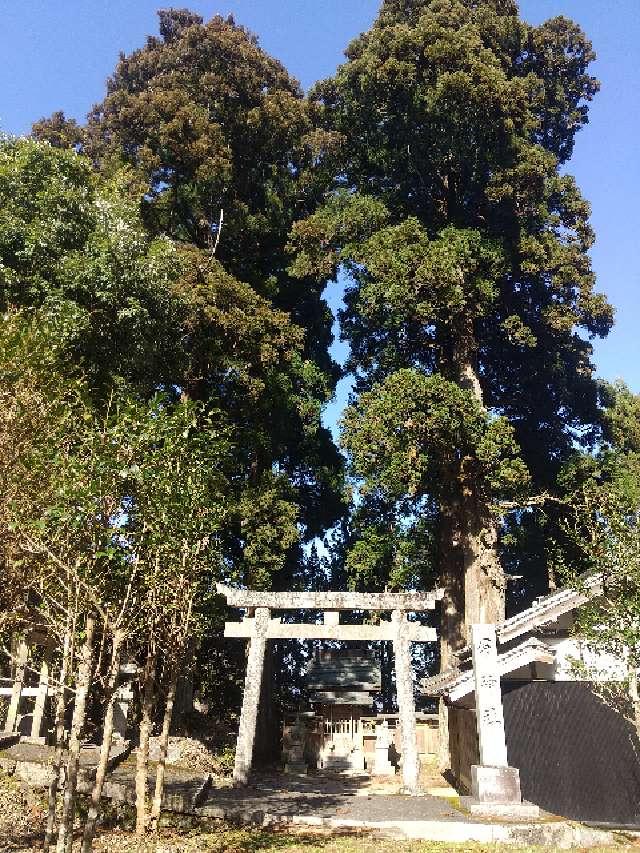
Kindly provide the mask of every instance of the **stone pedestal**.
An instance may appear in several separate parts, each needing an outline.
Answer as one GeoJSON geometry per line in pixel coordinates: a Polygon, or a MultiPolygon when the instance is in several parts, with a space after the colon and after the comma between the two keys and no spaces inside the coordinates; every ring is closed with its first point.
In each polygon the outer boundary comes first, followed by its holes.
{"type": "Polygon", "coordinates": [[[473,765],[471,769],[472,781],[472,798],[476,801],[482,803],[500,803],[507,804],[520,803],[522,799],[521,795],[519,769],[511,767],[496,767],[480,765],[473,765]]]}
{"type": "Polygon", "coordinates": [[[519,772],[517,768],[509,767],[495,767],[480,765],[473,765],[471,769],[472,777],[472,797],[462,798],[463,805],[467,807],[474,816],[527,820],[539,818],[540,811],[537,805],[522,801],[519,772]]]}

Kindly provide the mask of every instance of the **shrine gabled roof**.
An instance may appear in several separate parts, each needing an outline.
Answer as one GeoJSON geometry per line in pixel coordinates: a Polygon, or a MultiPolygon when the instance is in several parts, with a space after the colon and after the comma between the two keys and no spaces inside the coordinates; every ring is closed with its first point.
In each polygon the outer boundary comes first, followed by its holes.
{"type": "MultiPolygon", "coordinates": [[[[537,600],[528,608],[496,625],[497,645],[505,645],[556,620],[561,616],[579,607],[602,591],[602,575],[598,573],[584,578],[581,589],[563,588],[537,600]]],[[[423,692],[430,696],[446,696],[453,701],[462,698],[474,690],[473,673],[471,666],[471,647],[467,646],[456,655],[461,664],[422,681],[423,692]]],[[[553,652],[541,641],[533,637],[498,655],[500,675],[505,675],[534,661],[549,663],[553,662],[553,652]]]]}
{"type": "MultiPolygon", "coordinates": [[[[556,591],[538,599],[528,608],[496,625],[496,631],[498,644],[503,645],[537,629],[556,621],[559,617],[576,609],[602,592],[602,575],[597,573],[583,579],[581,588],[566,588],[556,591]]],[[[461,662],[471,660],[471,647],[467,646],[456,655],[461,662]]]]}
{"type": "Polygon", "coordinates": [[[329,663],[321,662],[313,662],[307,671],[306,678],[307,686],[311,689],[321,689],[362,690],[376,692],[380,689],[381,679],[380,665],[375,662],[360,663],[333,661],[329,663]]]}
{"type": "Polygon", "coordinates": [[[497,628],[497,635],[499,643],[506,643],[534,629],[554,621],[564,614],[577,608],[602,592],[602,575],[598,573],[584,578],[581,589],[565,588],[554,592],[535,601],[530,607],[499,624],[497,628]]]}
{"type": "MultiPolygon", "coordinates": [[[[475,690],[474,673],[473,669],[463,669],[456,667],[432,677],[422,680],[421,685],[423,694],[430,696],[445,696],[452,701],[457,701],[463,698],[475,690]]],[[[531,663],[538,662],[550,664],[554,662],[554,653],[548,646],[538,639],[534,638],[529,638],[517,646],[498,655],[498,675],[503,676],[531,663]]]]}
{"type": "Polygon", "coordinates": [[[359,650],[341,650],[336,653],[328,653],[322,659],[310,661],[306,674],[306,684],[311,690],[328,691],[366,692],[373,693],[380,691],[381,681],[381,669],[377,659],[371,652],[359,650]]]}

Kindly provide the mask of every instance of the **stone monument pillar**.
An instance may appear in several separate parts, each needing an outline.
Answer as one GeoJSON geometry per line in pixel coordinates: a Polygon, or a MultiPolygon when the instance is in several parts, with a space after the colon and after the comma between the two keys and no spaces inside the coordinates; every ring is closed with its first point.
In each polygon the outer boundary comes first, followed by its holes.
{"type": "Polygon", "coordinates": [[[114,739],[120,741],[125,741],[128,727],[128,716],[130,707],[134,696],[132,684],[132,680],[138,673],[138,669],[137,664],[131,662],[120,665],[119,674],[124,680],[116,690],[114,706],[113,723],[114,730],[113,735],[114,739]]]}
{"type": "Polygon", "coordinates": [[[294,725],[290,728],[286,744],[285,765],[285,773],[293,775],[306,775],[308,770],[308,766],[305,760],[305,749],[307,734],[307,728],[305,724],[305,720],[302,714],[297,714],[295,720],[294,725]]]}
{"type": "Polygon", "coordinates": [[[386,719],[381,723],[377,723],[376,728],[375,759],[374,764],[374,775],[384,775],[382,776],[394,775],[395,769],[389,758],[389,750],[391,741],[388,722],[386,719]]]}
{"type": "Polygon", "coordinates": [[[477,727],[481,765],[473,765],[471,769],[472,783],[471,812],[478,814],[507,815],[537,817],[539,810],[537,806],[522,803],[519,770],[508,765],[497,649],[495,625],[485,624],[472,625],[472,653],[475,687],[477,727]]]}

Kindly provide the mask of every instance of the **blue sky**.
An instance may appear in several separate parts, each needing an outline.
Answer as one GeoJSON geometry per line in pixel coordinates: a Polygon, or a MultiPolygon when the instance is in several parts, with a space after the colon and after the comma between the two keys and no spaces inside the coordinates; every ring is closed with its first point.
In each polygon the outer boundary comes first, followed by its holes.
{"type": "MultiPolygon", "coordinates": [[[[602,90],[592,106],[590,125],[581,132],[570,168],[593,207],[593,221],[598,239],[592,255],[599,285],[617,309],[616,326],[606,341],[595,343],[598,372],[607,379],[624,378],[635,391],[640,393],[640,355],[638,317],[640,306],[640,254],[637,249],[639,232],[640,159],[635,151],[640,134],[640,64],[636,60],[640,34],[640,3],[636,0],[521,0],[522,15],[533,24],[561,13],[577,20],[590,36],[598,54],[595,72],[602,82],[602,90]]],[[[155,9],[168,3],[155,0],[5,0],[0,38],[0,130],[12,133],[26,133],[33,121],[59,108],[80,120],[103,95],[105,80],[113,68],[120,51],[128,52],[142,44],[146,35],[157,32],[155,9]]],[[[257,33],[264,48],[280,59],[305,87],[333,72],[348,41],[369,26],[377,12],[377,0],[191,0],[174,0],[173,6],[187,5],[207,18],[216,13],[233,14],[238,21],[257,33]]],[[[327,419],[333,422],[346,397],[344,383],[327,419]]],[[[335,305],[339,299],[334,287],[331,302],[335,305]]]]}

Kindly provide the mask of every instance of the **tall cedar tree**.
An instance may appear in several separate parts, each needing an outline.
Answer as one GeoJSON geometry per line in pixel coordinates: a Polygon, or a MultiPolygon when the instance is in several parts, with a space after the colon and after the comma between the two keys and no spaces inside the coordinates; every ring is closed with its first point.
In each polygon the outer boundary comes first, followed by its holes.
{"type": "MultiPolygon", "coordinates": [[[[237,478],[243,489],[237,526],[228,542],[231,559],[246,566],[242,580],[252,585],[266,584],[280,563],[281,544],[297,523],[309,539],[322,534],[341,512],[341,461],[328,431],[320,426],[320,409],[332,394],[338,372],[327,351],[331,342],[331,314],[321,295],[323,285],[311,278],[301,283],[287,273],[286,239],[293,220],[311,210],[323,173],[322,161],[332,147],[335,134],[315,129],[310,110],[297,83],[280,64],[261,49],[256,38],[229,18],[215,17],[207,23],[186,9],[159,11],[160,33],[130,55],[122,55],[108,85],[106,98],[93,109],[79,143],[77,128],[58,114],[33,126],[35,135],[57,145],[79,145],[106,178],[127,167],[142,190],[142,215],[149,233],[174,240],[181,267],[172,288],[186,308],[186,318],[166,355],[179,365],[170,381],[190,398],[219,404],[238,428],[236,436],[237,478]]],[[[289,564],[301,558],[293,537],[289,544],[289,564]]],[[[158,372],[155,379],[166,384],[167,377],[158,372]]]]}
{"type": "Polygon", "coordinates": [[[562,167],[571,156],[576,132],[587,122],[587,105],[599,87],[587,69],[595,54],[579,26],[560,16],[535,28],[521,21],[514,0],[386,0],[372,28],[352,42],[334,78],[318,84],[310,97],[326,128],[344,137],[344,155],[325,206],[293,227],[294,272],[302,277],[335,278],[341,268],[350,274],[342,322],[356,379],[356,394],[345,416],[343,439],[367,500],[381,500],[398,509],[405,526],[435,515],[436,569],[446,588],[442,624],[442,665],[466,642],[472,622],[498,621],[503,616],[505,582],[498,542],[507,507],[553,488],[559,467],[598,420],[597,389],[592,374],[590,337],[608,333],[613,313],[605,298],[596,293],[588,252],[593,242],[589,206],[562,167]]]}

